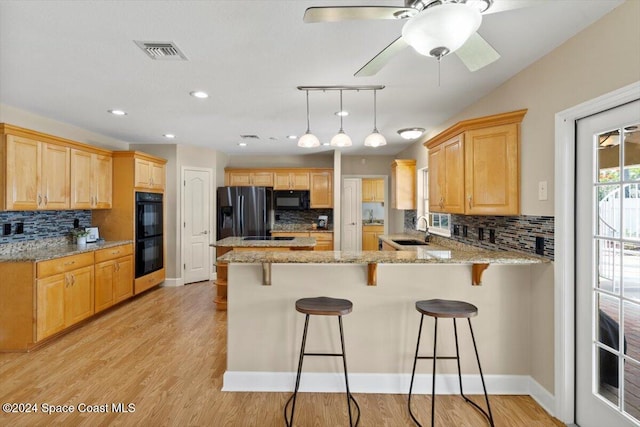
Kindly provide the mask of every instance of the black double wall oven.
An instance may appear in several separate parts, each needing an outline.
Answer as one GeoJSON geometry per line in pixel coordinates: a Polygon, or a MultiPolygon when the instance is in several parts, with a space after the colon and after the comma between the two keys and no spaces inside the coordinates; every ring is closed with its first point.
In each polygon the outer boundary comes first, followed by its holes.
{"type": "Polygon", "coordinates": [[[163,266],[163,195],[158,193],[135,192],[136,206],[136,232],[135,277],[137,278],[161,269],[163,266]]]}

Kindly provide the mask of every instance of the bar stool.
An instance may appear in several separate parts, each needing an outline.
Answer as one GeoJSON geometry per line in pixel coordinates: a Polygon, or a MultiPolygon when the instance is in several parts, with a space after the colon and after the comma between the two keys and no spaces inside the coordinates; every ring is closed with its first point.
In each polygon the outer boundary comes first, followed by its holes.
{"type": "Polygon", "coordinates": [[[297,395],[299,387],[304,356],[333,356],[342,357],[343,361],[350,426],[357,426],[360,418],[360,409],[358,404],[350,392],[347,371],[342,321],[342,315],[349,314],[352,310],[353,305],[351,301],[344,299],[338,299],[326,297],[318,297],[314,298],[305,298],[297,300],[295,305],[297,311],[306,315],[295,386],[294,392],[285,404],[284,411],[285,422],[287,427],[293,426],[293,421],[297,395]],[[334,316],[338,317],[342,353],[305,353],[305,348],[310,315],[334,316]],[[353,421],[351,400],[354,403],[357,410],[357,417],[354,425],[353,421]],[[292,402],[290,416],[287,415],[287,409],[292,402]]]}
{"type": "Polygon", "coordinates": [[[417,359],[433,359],[431,414],[431,426],[434,427],[435,402],[436,359],[457,359],[457,365],[461,397],[478,409],[487,419],[492,427],[494,423],[487,393],[479,358],[470,318],[476,316],[478,311],[477,307],[467,302],[447,300],[433,299],[431,300],[416,301],[416,310],[421,313],[421,318],[409,392],[408,403],[408,407],[410,415],[414,422],[419,426],[421,425],[413,414],[411,407],[411,396],[415,373],[417,359]],[[472,339],[481,379],[488,413],[479,406],[464,395],[462,384],[456,320],[459,318],[467,318],[472,339]],[[456,348],[456,356],[437,356],[436,349],[437,340],[438,318],[452,318],[453,322],[456,348]],[[435,318],[433,356],[418,356],[423,321],[425,315],[435,318]]]}

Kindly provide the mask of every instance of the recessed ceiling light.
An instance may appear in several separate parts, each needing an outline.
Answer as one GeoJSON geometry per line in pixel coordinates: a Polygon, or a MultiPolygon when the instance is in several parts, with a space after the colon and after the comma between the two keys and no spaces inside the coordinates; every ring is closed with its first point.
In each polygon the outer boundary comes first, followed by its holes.
{"type": "Polygon", "coordinates": [[[191,96],[202,99],[208,98],[209,96],[206,92],[202,91],[193,91],[189,93],[191,96]]]}
{"type": "Polygon", "coordinates": [[[331,144],[329,142],[325,142],[321,144],[324,146],[328,146],[331,144]]]}
{"type": "Polygon", "coordinates": [[[350,114],[348,113],[350,112],[342,110],[344,111],[340,111],[333,113],[337,116],[343,116],[341,117],[347,116],[350,114]]]}
{"type": "Polygon", "coordinates": [[[294,140],[296,140],[298,138],[297,135],[287,135],[287,139],[294,140]]]}
{"type": "Polygon", "coordinates": [[[419,138],[424,132],[426,130],[423,128],[404,128],[406,129],[401,129],[397,131],[398,133],[402,138],[410,140],[419,138]]]}
{"type": "Polygon", "coordinates": [[[171,139],[174,139],[175,137],[175,135],[173,134],[168,133],[163,135],[165,138],[171,139]]]}
{"type": "Polygon", "coordinates": [[[117,109],[111,109],[107,111],[113,115],[122,116],[127,115],[127,113],[125,111],[117,109]]]}
{"type": "Polygon", "coordinates": [[[247,143],[245,142],[240,142],[239,141],[238,146],[244,147],[247,146],[247,143]]]}

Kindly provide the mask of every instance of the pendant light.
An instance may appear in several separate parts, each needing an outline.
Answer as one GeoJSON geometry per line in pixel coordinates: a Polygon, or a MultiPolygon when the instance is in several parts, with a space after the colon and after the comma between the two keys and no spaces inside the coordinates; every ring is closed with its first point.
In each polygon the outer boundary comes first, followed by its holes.
{"type": "Polygon", "coordinates": [[[309,106],[309,92],[307,89],[306,94],[307,120],[307,129],[304,135],[299,138],[297,146],[305,148],[310,148],[319,147],[320,143],[318,138],[310,132],[309,106]]]}
{"type": "MultiPolygon", "coordinates": [[[[340,147],[348,147],[352,145],[351,138],[344,132],[343,127],[343,117],[344,116],[340,115],[340,129],[338,133],[332,138],[331,142],[331,146],[340,147]]],[[[344,111],[342,104],[342,90],[340,90],[340,111],[344,111]]]]}
{"type": "Polygon", "coordinates": [[[380,134],[377,129],[376,118],[377,114],[376,101],[376,90],[374,90],[374,128],[372,133],[365,138],[364,145],[370,147],[377,147],[386,145],[386,140],[383,135],[380,134]]]}

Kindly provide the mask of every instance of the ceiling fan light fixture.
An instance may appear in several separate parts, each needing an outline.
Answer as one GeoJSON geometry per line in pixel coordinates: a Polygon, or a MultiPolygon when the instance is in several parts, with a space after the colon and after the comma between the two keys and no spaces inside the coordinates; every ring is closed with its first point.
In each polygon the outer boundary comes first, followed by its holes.
{"type": "Polygon", "coordinates": [[[482,16],[478,8],[464,3],[448,3],[426,8],[407,22],[402,29],[402,38],[421,55],[440,57],[453,52],[462,47],[469,37],[477,31],[482,21],[482,16]]]}
{"type": "Polygon", "coordinates": [[[415,127],[417,128],[407,128],[401,129],[397,131],[400,136],[404,139],[411,140],[419,138],[424,133],[425,129],[423,128],[419,128],[415,127]]]}

